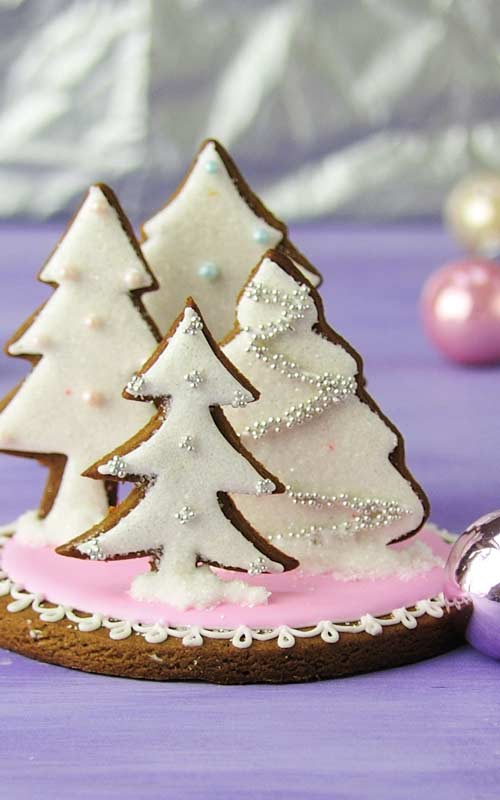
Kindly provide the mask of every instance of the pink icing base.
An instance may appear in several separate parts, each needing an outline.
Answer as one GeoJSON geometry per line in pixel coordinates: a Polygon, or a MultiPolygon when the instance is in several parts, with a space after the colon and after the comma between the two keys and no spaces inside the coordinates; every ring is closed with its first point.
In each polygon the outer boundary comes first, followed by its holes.
{"type": "MultiPolygon", "coordinates": [[[[242,624],[252,628],[267,628],[285,625],[297,628],[311,626],[322,620],[337,622],[356,620],[365,614],[380,616],[400,607],[412,605],[420,600],[438,595],[444,588],[443,568],[437,567],[407,581],[394,577],[377,580],[340,581],[327,574],[312,576],[298,570],[281,575],[237,576],[249,583],[266,586],[272,593],[267,605],[250,608],[224,604],[211,609],[181,611],[165,604],[134,601],[127,592],[132,579],[150,567],[147,559],[100,562],[67,558],[58,555],[50,548],[34,548],[20,544],[13,538],[3,548],[2,566],[10,579],[30,592],[39,594],[52,603],[91,613],[97,612],[109,617],[148,624],[159,622],[173,627],[196,626],[207,628],[236,628],[242,624]]],[[[451,547],[432,529],[426,529],[418,536],[445,560],[451,547]]],[[[236,577],[231,572],[223,576],[236,577]]]]}

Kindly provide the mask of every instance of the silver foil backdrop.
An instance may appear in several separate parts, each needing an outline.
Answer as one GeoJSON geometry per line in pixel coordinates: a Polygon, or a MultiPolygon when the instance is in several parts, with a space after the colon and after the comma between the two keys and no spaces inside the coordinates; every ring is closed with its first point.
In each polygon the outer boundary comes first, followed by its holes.
{"type": "Polygon", "coordinates": [[[444,195],[456,178],[475,168],[500,168],[500,0],[189,0],[0,0],[0,216],[48,217],[68,213],[91,181],[106,180],[117,190],[128,212],[138,219],[146,217],[167,198],[204,136],[219,137],[275,212],[289,220],[330,215],[370,218],[432,215],[439,212],[444,195]]]}

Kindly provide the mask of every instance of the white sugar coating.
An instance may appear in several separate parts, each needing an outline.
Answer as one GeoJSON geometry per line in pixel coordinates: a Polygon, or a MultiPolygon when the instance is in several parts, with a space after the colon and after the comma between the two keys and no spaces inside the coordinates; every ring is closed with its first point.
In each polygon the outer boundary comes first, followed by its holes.
{"type": "Polygon", "coordinates": [[[244,606],[252,606],[266,604],[271,593],[262,587],[249,585],[240,580],[221,581],[208,566],[193,567],[185,572],[174,569],[166,569],[167,564],[157,572],[137,576],[132,583],[130,593],[136,600],[163,602],[182,609],[193,608],[207,609],[222,603],[228,603],[244,606]]]}
{"type": "Polygon", "coordinates": [[[230,403],[235,390],[243,391],[250,402],[254,397],[225,367],[211,348],[202,330],[189,334],[198,315],[188,306],[180,323],[167,346],[144,374],[143,392],[145,396],[161,399],[170,396],[163,420],[151,436],[115,461],[108,462],[106,470],[121,469],[127,474],[147,478],[144,497],[108,531],[91,535],[89,540],[77,546],[81,552],[102,560],[112,556],[154,551],[161,554],[157,572],[146,574],[135,580],[131,591],[136,598],[167,602],[179,607],[207,607],[225,599],[250,604],[267,601],[267,592],[245,585],[240,581],[223,583],[207,569],[196,568],[197,560],[248,570],[260,559],[267,572],[282,572],[282,565],[264,557],[258,548],[234,527],[222,512],[217,493],[257,494],[264,476],[229,443],[212,418],[210,407],[230,403]],[[203,383],[192,389],[183,376],[196,371],[204,375],[203,383]],[[197,446],[191,450],[180,450],[179,443],[189,437],[197,446]]]}
{"type": "Polygon", "coordinates": [[[141,287],[151,286],[152,279],[123,229],[118,214],[99,187],[93,186],[71,227],[42,271],[41,279],[60,283],[33,323],[10,348],[11,355],[32,354],[43,356],[0,417],[0,447],[4,446],[4,436],[14,439],[10,448],[21,452],[54,453],[68,456],[63,480],[50,513],[43,520],[33,511],[20,517],[16,533],[22,540],[34,545],[59,544],[85,531],[106,514],[108,505],[104,483],[81,477],[81,473],[106,452],[127,438],[148,421],[150,414],[143,404],[125,401],[120,395],[131,374],[142,364],[144,355],[156,346],[155,337],[133,302],[124,276],[131,267],[141,276],[141,287]],[[69,264],[76,276],[66,280],[60,275],[69,264]],[[102,325],[89,325],[88,320],[100,320],[102,325]]]}
{"type": "Polygon", "coordinates": [[[253,526],[283,551],[299,559],[302,567],[312,572],[333,570],[338,577],[380,577],[388,574],[420,572],[436,561],[428,548],[420,543],[411,543],[399,551],[385,545],[419,527],[424,514],[422,503],[409,481],[388,460],[397,443],[396,434],[355,393],[358,378],[356,361],[345,349],[311,330],[319,318],[309,290],[304,291],[286,271],[269,259],[264,259],[251,285],[245,290],[238,307],[238,320],[243,331],[225,346],[223,351],[262,393],[259,402],[247,408],[227,409],[226,413],[247,448],[280,479],[294,496],[235,497],[238,507],[253,526]],[[280,334],[284,317],[293,329],[280,334]]]}
{"type": "MultiPolygon", "coordinates": [[[[213,142],[208,142],[200,153],[193,169],[175,197],[160,211],[143,225],[147,238],[142,245],[144,254],[160,284],[160,290],[144,298],[145,305],[162,331],[167,331],[187,296],[192,296],[201,307],[208,326],[216,340],[220,340],[233,327],[236,299],[251,270],[269,248],[276,246],[283,239],[283,234],[254,213],[240,194],[213,142]]],[[[306,276],[316,283],[318,277],[305,270],[306,276]]]]}
{"type": "Polygon", "coordinates": [[[141,391],[144,396],[162,397],[169,396],[176,398],[181,395],[186,406],[186,413],[192,413],[193,409],[201,409],[216,405],[224,406],[231,405],[236,393],[241,393],[248,404],[254,400],[253,394],[240,383],[215,355],[209,343],[201,330],[194,335],[187,332],[195,319],[199,318],[194,309],[188,306],[185,310],[183,319],[174,334],[170,339],[167,347],[145,373],[141,391]],[[200,382],[196,388],[191,387],[189,378],[197,374],[200,382]]]}

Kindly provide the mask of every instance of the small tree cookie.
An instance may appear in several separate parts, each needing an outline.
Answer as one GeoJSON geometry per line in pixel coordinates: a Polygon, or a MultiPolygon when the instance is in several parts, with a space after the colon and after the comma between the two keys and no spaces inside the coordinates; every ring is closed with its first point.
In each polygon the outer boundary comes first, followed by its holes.
{"type": "Polygon", "coordinates": [[[59,544],[101,519],[114,497],[114,484],[92,482],[80,473],[106,449],[110,449],[146,422],[149,417],[144,407],[126,403],[121,396],[122,387],[158,341],[159,335],[140,302],[142,294],[158,287],[145,261],[131,228],[112,191],[104,185],[92,186],[72,223],[39,275],[39,279],[57,289],[45,304],[33,314],[7,344],[6,353],[28,359],[35,369],[0,403],[0,450],[11,454],[37,459],[50,469],[46,490],[38,511],[24,513],[16,523],[18,537],[33,545],[59,544]]]}
{"type": "Polygon", "coordinates": [[[311,571],[333,570],[341,577],[380,576],[399,571],[411,572],[428,565],[430,553],[419,541],[397,552],[386,545],[414,534],[424,522],[429,507],[425,496],[406,468],[402,437],[365,391],[362,362],[357,353],[326,324],[319,295],[288,259],[278,252],[269,252],[255,269],[240,298],[237,310],[238,329],[222,349],[232,362],[260,388],[262,398],[254,408],[228,409],[228,418],[253,454],[279,477],[288,491],[270,504],[265,497],[236,499],[244,515],[272,542],[300,560],[302,566],[311,571]]]}
{"type": "Polygon", "coordinates": [[[162,601],[177,607],[208,607],[223,601],[251,605],[267,601],[268,591],[236,580],[220,581],[208,564],[255,573],[282,571],[296,566],[294,559],[286,556],[259,536],[238,511],[228,493],[270,495],[284,491],[284,486],[242,447],[220,408],[229,405],[241,407],[258,398],[258,393],[221,352],[205,325],[193,300],[188,300],[186,308],[143,368],[129,383],[124,393],[125,398],[154,401],[158,410],[147,426],[127,442],[107,455],[87,470],[86,475],[93,478],[135,481],[137,485],[128,497],[88,532],[58,549],[62,555],[99,560],[152,556],[153,570],[134,579],[131,591],[135,599],[162,601]]]}
{"type": "Polygon", "coordinates": [[[203,143],[188,173],[168,203],[143,225],[144,240],[142,246],[146,258],[159,281],[160,291],[145,299],[146,307],[163,332],[167,330],[187,295],[192,294],[206,311],[207,323],[214,337],[219,340],[233,327],[236,298],[249,273],[268,248],[278,246],[286,251],[316,286],[321,278],[316,270],[288,241],[285,225],[273,216],[253,193],[222,146],[212,139],[203,143]]]}

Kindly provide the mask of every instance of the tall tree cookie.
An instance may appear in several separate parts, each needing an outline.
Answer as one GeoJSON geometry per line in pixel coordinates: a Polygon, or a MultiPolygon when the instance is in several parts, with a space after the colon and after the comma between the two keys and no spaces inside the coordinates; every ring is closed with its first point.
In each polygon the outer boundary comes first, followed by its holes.
{"type": "Polygon", "coordinates": [[[233,327],[236,298],[250,271],[269,247],[278,247],[288,253],[315,286],[320,280],[319,273],[288,240],[286,225],[273,216],[252,191],[223,147],[214,140],[207,140],[201,146],[186,176],[168,203],[143,225],[143,252],[160,284],[160,291],[144,299],[146,307],[162,330],[167,331],[187,295],[192,295],[204,310],[208,325],[217,341],[233,327]]]}
{"type": "Polygon", "coordinates": [[[387,545],[407,538],[420,529],[428,514],[428,500],[406,467],[403,440],[395,426],[386,418],[366,391],[361,358],[326,322],[319,295],[285,255],[270,250],[256,268],[242,292],[237,307],[237,328],[224,345],[224,353],[260,388],[261,400],[254,408],[229,409],[227,414],[248,448],[286,484],[286,493],[271,504],[264,499],[258,502],[242,497],[241,509],[270,540],[300,560],[302,566],[311,571],[331,570],[342,578],[381,578],[394,573],[413,574],[435,563],[433,554],[419,541],[396,550],[387,545]]]}
{"type": "Polygon", "coordinates": [[[113,192],[102,184],[91,188],[66,233],[39,274],[39,279],[56,289],[48,301],[28,319],[6,345],[6,353],[27,359],[33,366],[31,373],[0,403],[0,448],[3,452],[36,459],[49,469],[49,477],[39,510],[24,513],[16,523],[18,537],[33,545],[58,544],[100,520],[114,498],[114,488],[109,482],[97,483],[82,477],[82,473],[106,448],[110,449],[147,421],[148,413],[142,406],[125,402],[121,396],[122,387],[158,341],[158,333],[142,304],[142,295],[157,288],[157,284],[143,257],[129,224],[113,192]]]}

